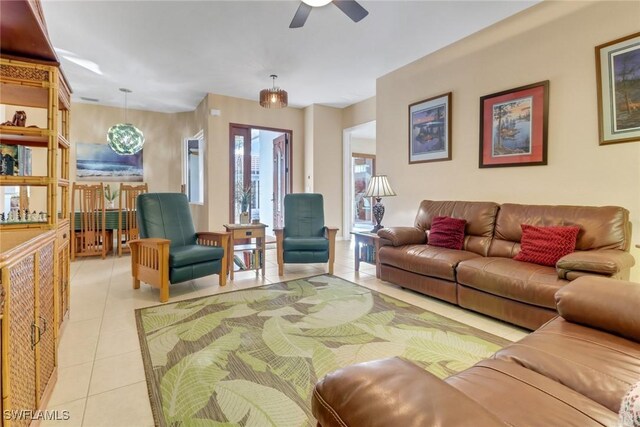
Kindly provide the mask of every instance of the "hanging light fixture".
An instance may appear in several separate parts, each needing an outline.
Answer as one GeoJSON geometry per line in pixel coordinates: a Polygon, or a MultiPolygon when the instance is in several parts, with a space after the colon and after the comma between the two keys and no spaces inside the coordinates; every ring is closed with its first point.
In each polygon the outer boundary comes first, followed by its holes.
{"type": "Polygon", "coordinates": [[[275,80],[278,76],[272,73],[271,77],[273,81],[273,87],[269,89],[264,89],[260,91],[260,105],[265,108],[282,108],[288,106],[288,95],[286,91],[275,86],[275,80]]]}
{"type": "Polygon", "coordinates": [[[130,89],[120,88],[120,91],[124,93],[125,102],[124,103],[124,123],[117,124],[109,128],[107,135],[108,144],[114,152],[120,155],[133,155],[140,151],[143,147],[145,140],[143,133],[138,128],[127,122],[127,94],[132,92],[130,89]]]}

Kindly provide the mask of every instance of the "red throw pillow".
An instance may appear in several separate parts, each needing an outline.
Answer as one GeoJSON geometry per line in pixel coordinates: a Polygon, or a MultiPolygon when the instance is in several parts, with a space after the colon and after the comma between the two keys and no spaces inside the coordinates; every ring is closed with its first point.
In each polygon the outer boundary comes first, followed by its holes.
{"type": "Polygon", "coordinates": [[[433,219],[428,236],[428,244],[432,246],[444,247],[445,248],[461,250],[464,244],[464,236],[466,221],[467,220],[440,216],[433,219]]]}
{"type": "Polygon", "coordinates": [[[574,252],[580,227],[576,226],[555,226],[539,227],[525,224],[521,224],[522,231],[521,246],[520,252],[515,256],[515,260],[523,261],[548,266],[554,266],[559,259],[568,254],[574,252]]]}

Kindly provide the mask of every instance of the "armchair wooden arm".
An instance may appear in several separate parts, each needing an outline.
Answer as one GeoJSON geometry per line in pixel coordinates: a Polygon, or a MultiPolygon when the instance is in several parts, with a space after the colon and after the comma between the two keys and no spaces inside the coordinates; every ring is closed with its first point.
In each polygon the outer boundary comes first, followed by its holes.
{"type": "Polygon", "coordinates": [[[133,281],[133,289],[139,289],[141,280],[142,281],[160,289],[160,299],[162,303],[168,301],[169,295],[169,254],[170,240],[158,238],[148,238],[129,241],[128,244],[131,250],[131,261],[133,281]]]}
{"type": "Polygon", "coordinates": [[[329,241],[329,253],[328,270],[329,274],[333,274],[334,270],[335,250],[335,241],[337,232],[340,228],[325,226],[325,236],[329,241]]]}
{"type": "Polygon", "coordinates": [[[284,273],[284,250],[283,246],[284,232],[284,228],[274,228],[274,232],[276,237],[277,261],[278,265],[278,273],[281,277],[284,273]]]}
{"type": "Polygon", "coordinates": [[[196,235],[198,244],[206,246],[213,246],[220,247],[225,251],[221,261],[222,263],[221,270],[219,275],[220,279],[220,286],[226,286],[227,271],[229,264],[229,260],[228,256],[229,252],[229,242],[231,233],[227,232],[197,232],[196,235]]]}

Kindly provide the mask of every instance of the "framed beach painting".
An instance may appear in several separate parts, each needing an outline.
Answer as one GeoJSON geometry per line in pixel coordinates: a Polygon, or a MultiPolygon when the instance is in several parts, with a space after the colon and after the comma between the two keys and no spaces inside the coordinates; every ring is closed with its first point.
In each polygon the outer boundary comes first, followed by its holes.
{"type": "Polygon", "coordinates": [[[409,164],[448,160],[452,159],[452,150],[451,129],[452,121],[451,117],[452,99],[452,92],[414,103],[409,106],[409,164]]]}
{"type": "Polygon", "coordinates": [[[77,143],[76,148],[76,172],[77,180],[82,181],[143,182],[143,163],[142,150],[133,155],[120,155],[116,153],[106,144],[77,143]]]}
{"type": "Polygon", "coordinates": [[[515,166],[547,165],[547,157],[548,96],[549,92],[549,80],[536,83],[480,97],[480,131],[479,168],[515,166]]]}
{"type": "Polygon", "coordinates": [[[640,32],[595,47],[596,59],[596,69],[598,92],[599,145],[625,142],[640,141],[640,32]]]}

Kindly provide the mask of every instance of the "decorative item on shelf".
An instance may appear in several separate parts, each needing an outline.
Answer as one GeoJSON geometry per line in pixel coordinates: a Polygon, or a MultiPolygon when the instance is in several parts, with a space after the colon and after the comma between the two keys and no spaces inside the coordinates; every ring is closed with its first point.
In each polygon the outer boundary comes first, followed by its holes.
{"type": "Polygon", "coordinates": [[[26,112],[24,111],[16,111],[13,117],[12,121],[7,121],[5,122],[0,124],[0,125],[5,126],[10,126],[25,127],[26,123],[26,117],[27,119],[26,112]]]}
{"type": "Polygon", "coordinates": [[[38,215],[39,215],[39,220],[42,222],[46,222],[47,220],[47,214],[45,212],[41,211],[40,211],[38,215]]]}
{"type": "Polygon", "coordinates": [[[109,128],[107,135],[108,144],[115,153],[122,155],[132,155],[138,153],[143,147],[145,140],[143,133],[133,125],[127,122],[127,94],[132,92],[130,89],[120,88],[120,91],[124,93],[125,100],[124,105],[124,123],[117,124],[109,128]]]}
{"type": "Polygon", "coordinates": [[[273,81],[273,87],[269,89],[264,89],[260,91],[260,98],[259,96],[260,105],[265,108],[282,108],[287,107],[288,103],[288,94],[286,91],[275,86],[275,80],[278,76],[274,74],[270,75],[273,81]]]}
{"type": "Polygon", "coordinates": [[[239,216],[240,224],[250,224],[250,217],[249,210],[251,199],[252,192],[251,185],[243,188],[239,186],[236,193],[237,200],[240,204],[241,211],[239,216]]]}
{"type": "Polygon", "coordinates": [[[4,145],[0,144],[0,175],[9,176],[19,175],[18,150],[19,146],[8,145],[4,145]]]}
{"type": "Polygon", "coordinates": [[[107,202],[107,206],[105,206],[109,209],[113,209],[115,200],[118,196],[119,192],[117,189],[111,190],[110,184],[106,184],[104,192],[105,199],[107,202]]]}
{"type": "Polygon", "coordinates": [[[386,175],[376,175],[371,178],[364,196],[367,197],[373,197],[377,200],[372,209],[376,224],[370,232],[375,233],[383,227],[381,224],[385,211],[384,206],[381,201],[382,197],[396,196],[396,194],[390,186],[386,175]]]}

